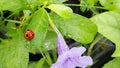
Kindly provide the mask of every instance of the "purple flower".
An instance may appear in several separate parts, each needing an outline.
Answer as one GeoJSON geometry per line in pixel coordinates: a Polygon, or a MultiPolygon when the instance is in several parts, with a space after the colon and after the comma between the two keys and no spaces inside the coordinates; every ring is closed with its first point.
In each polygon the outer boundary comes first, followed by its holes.
{"type": "Polygon", "coordinates": [[[82,54],[87,50],[83,47],[74,47],[71,49],[69,49],[64,39],[60,33],[56,31],[57,35],[58,35],[57,44],[58,57],[57,62],[53,64],[50,68],[74,68],[78,67],[85,68],[85,67],[93,64],[93,61],[91,57],[89,56],[82,56],[82,54]]]}

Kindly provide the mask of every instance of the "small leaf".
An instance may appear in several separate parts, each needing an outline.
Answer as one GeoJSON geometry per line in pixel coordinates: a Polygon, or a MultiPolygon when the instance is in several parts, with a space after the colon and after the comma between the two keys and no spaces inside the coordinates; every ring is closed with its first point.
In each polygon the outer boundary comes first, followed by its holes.
{"type": "Polygon", "coordinates": [[[29,23],[27,28],[26,29],[26,30],[29,29],[33,31],[35,36],[31,41],[26,40],[30,43],[28,43],[28,47],[31,49],[36,49],[40,47],[41,46],[43,46],[43,42],[45,39],[47,33],[48,27],[48,23],[49,23],[47,14],[46,13],[44,9],[41,9],[37,11],[33,14],[31,21],[29,23]]]}
{"type": "Polygon", "coordinates": [[[120,59],[120,57],[116,57],[118,58],[115,58],[104,65],[102,68],[120,68],[120,63],[119,65],[120,59]]]}
{"type": "Polygon", "coordinates": [[[28,8],[27,7],[27,0],[0,0],[0,10],[5,10],[14,11],[15,12],[20,10],[28,8]]]}
{"type": "Polygon", "coordinates": [[[97,29],[96,25],[88,19],[84,17],[77,14],[73,14],[73,16],[69,19],[64,19],[54,14],[51,14],[51,16],[53,20],[53,21],[61,32],[63,33],[61,34],[65,34],[64,35],[69,37],[79,42],[86,44],[92,42],[92,39],[93,41],[95,34],[96,36],[97,29]]]}
{"type": "Polygon", "coordinates": [[[59,15],[64,18],[70,18],[73,14],[73,13],[72,9],[62,4],[52,4],[46,7],[50,9],[59,15]]]}
{"type": "Polygon", "coordinates": [[[113,11],[109,12],[106,12],[95,16],[90,19],[98,26],[98,32],[105,36],[105,37],[109,39],[116,44],[116,50],[113,55],[115,57],[116,57],[120,56],[120,26],[119,28],[120,24],[120,18],[119,20],[120,16],[120,13],[113,11]]]}
{"type": "Polygon", "coordinates": [[[111,10],[118,10],[119,12],[120,6],[120,0],[99,0],[102,6],[104,6],[106,9],[111,10]]]}

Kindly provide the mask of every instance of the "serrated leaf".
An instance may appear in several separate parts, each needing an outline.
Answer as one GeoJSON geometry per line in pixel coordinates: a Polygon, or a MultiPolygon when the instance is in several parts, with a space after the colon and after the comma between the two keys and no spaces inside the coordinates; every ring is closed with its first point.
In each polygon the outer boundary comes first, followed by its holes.
{"type": "Polygon", "coordinates": [[[92,40],[93,40],[95,35],[97,31],[97,28],[95,24],[88,19],[82,16],[77,14],[73,14],[73,15],[74,16],[69,19],[64,19],[56,15],[52,14],[51,15],[51,16],[53,20],[53,21],[61,32],[63,33],[61,34],[65,34],[64,35],[69,37],[79,42],[86,44],[92,42],[92,40]]]}
{"type": "Polygon", "coordinates": [[[116,50],[113,55],[115,57],[116,57],[120,56],[120,50],[119,52],[120,48],[120,26],[119,28],[120,24],[120,21],[119,16],[120,18],[120,13],[113,11],[109,12],[106,12],[95,16],[90,19],[98,26],[98,32],[105,36],[107,38],[114,42],[116,45],[116,50]]]}
{"type": "Polygon", "coordinates": [[[73,13],[72,9],[62,4],[52,4],[46,7],[50,9],[59,15],[64,18],[68,18],[72,17],[73,13]]]}
{"type": "Polygon", "coordinates": [[[15,12],[20,10],[28,8],[27,7],[27,0],[0,0],[0,10],[5,10],[14,11],[15,12]]]}
{"type": "Polygon", "coordinates": [[[28,60],[29,60],[28,57],[28,52],[26,48],[24,47],[24,43],[20,42],[15,42],[9,41],[5,44],[7,45],[1,45],[0,43],[0,59],[1,57],[0,64],[0,68],[27,68],[28,60]]]}
{"type": "Polygon", "coordinates": [[[36,49],[40,47],[40,46],[44,46],[42,45],[44,40],[45,40],[46,34],[48,29],[48,25],[49,21],[48,22],[48,17],[44,9],[41,9],[37,11],[33,14],[31,21],[29,23],[27,28],[26,29],[26,30],[29,29],[33,31],[35,35],[35,37],[30,41],[26,40],[30,43],[28,43],[28,47],[31,49],[36,49]]]}
{"type": "Polygon", "coordinates": [[[120,57],[116,57],[118,58],[115,58],[104,65],[102,68],[120,68],[120,63],[119,65],[120,59],[120,57]]]}
{"type": "Polygon", "coordinates": [[[62,3],[66,1],[69,1],[67,0],[49,0],[49,3],[52,4],[58,4],[62,3]]]}
{"type": "Polygon", "coordinates": [[[102,6],[104,6],[106,9],[111,10],[118,10],[119,12],[120,6],[120,0],[99,0],[102,6]]]}

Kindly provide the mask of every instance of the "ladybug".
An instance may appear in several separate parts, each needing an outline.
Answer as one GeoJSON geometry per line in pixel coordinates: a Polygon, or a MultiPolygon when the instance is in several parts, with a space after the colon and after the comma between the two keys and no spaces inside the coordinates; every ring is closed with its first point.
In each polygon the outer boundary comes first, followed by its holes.
{"type": "Polygon", "coordinates": [[[29,30],[26,30],[24,34],[24,38],[28,40],[32,40],[34,37],[34,32],[32,30],[28,29],[29,30]]]}

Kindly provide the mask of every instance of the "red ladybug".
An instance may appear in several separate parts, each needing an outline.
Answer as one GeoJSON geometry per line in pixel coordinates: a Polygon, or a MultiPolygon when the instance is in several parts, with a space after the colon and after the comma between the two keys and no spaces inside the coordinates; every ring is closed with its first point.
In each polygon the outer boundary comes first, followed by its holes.
{"type": "Polygon", "coordinates": [[[33,31],[28,29],[29,30],[26,30],[24,34],[24,38],[26,38],[28,40],[32,40],[34,37],[34,32],[33,31]]]}

